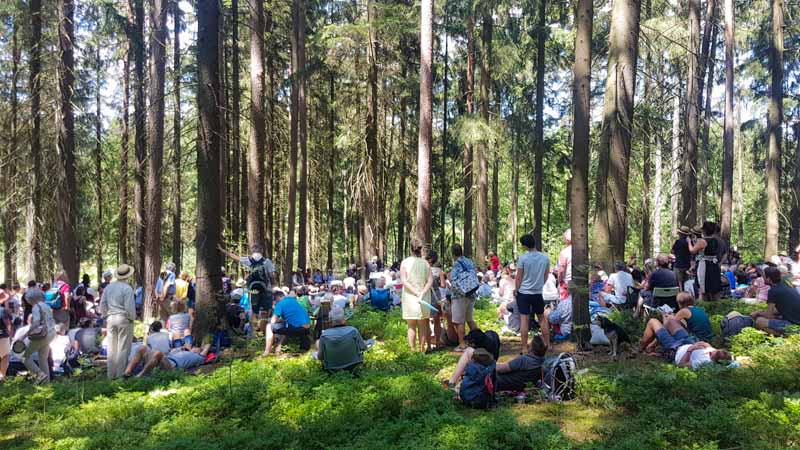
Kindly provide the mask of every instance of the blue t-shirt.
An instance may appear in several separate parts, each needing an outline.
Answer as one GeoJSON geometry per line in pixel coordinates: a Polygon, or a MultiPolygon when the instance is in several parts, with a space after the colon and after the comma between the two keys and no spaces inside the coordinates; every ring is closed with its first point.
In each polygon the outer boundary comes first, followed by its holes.
{"type": "Polygon", "coordinates": [[[522,294],[541,294],[545,280],[545,275],[549,268],[549,260],[547,256],[540,252],[536,251],[530,251],[519,257],[517,264],[517,268],[523,270],[523,278],[518,292],[522,294]]]}
{"type": "Polygon", "coordinates": [[[286,297],[278,302],[274,308],[273,314],[281,319],[289,326],[295,328],[303,327],[310,324],[310,319],[308,313],[298,302],[295,297],[286,297]]]}
{"type": "Polygon", "coordinates": [[[372,307],[380,310],[387,311],[390,309],[390,292],[388,288],[376,288],[371,290],[370,291],[370,303],[372,307]]]}
{"type": "MultiPolygon", "coordinates": [[[[171,283],[167,291],[168,296],[174,295],[176,291],[175,282],[176,277],[174,273],[175,272],[167,271],[167,283],[171,283]]],[[[156,289],[155,291],[158,296],[162,293],[164,281],[159,277],[156,284],[156,289]]]]}

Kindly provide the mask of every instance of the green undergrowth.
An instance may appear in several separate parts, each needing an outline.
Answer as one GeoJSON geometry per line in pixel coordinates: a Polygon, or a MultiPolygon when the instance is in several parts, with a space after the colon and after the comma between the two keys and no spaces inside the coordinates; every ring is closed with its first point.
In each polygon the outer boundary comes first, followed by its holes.
{"type": "MultiPolygon", "coordinates": [[[[452,401],[452,393],[441,388],[440,380],[451,372],[458,356],[445,352],[422,355],[407,351],[406,328],[397,310],[387,314],[360,310],[351,321],[365,337],[379,340],[357,378],[348,374],[326,375],[309,355],[267,360],[227,359],[210,374],[157,373],[148,379],[108,381],[94,370],[44,387],[34,387],[22,380],[13,380],[0,387],[0,448],[19,449],[318,449],[690,449],[695,450],[800,448],[800,337],[772,338],[750,329],[728,343],[734,353],[752,359],[749,366],[737,369],[713,368],[692,372],[650,357],[580,365],[578,400],[563,404],[542,403],[522,405],[506,400],[494,411],[471,411],[452,401]]],[[[481,301],[475,317],[482,327],[499,327],[492,305],[481,301]]],[[[632,317],[619,317],[634,334],[640,326],[632,317]]]]}

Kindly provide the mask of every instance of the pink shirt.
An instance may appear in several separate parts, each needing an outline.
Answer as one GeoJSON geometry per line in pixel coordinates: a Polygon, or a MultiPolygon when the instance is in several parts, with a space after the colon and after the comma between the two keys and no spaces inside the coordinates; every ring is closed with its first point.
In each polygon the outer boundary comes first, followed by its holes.
{"type": "Polygon", "coordinates": [[[557,268],[563,275],[562,279],[566,282],[571,281],[572,273],[572,266],[571,262],[572,260],[571,245],[565,248],[561,251],[559,255],[557,268]]]}

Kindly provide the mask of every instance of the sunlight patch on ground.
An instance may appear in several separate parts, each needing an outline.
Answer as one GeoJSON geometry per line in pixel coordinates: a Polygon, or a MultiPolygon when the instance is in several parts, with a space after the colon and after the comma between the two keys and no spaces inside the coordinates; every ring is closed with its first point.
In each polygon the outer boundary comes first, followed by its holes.
{"type": "Polygon", "coordinates": [[[525,426],[544,420],[558,424],[562,433],[570,439],[580,443],[589,442],[600,439],[603,430],[615,426],[615,422],[608,412],[602,409],[589,407],[583,404],[575,402],[561,404],[557,403],[543,403],[523,404],[515,405],[511,409],[520,425],[525,426]]]}

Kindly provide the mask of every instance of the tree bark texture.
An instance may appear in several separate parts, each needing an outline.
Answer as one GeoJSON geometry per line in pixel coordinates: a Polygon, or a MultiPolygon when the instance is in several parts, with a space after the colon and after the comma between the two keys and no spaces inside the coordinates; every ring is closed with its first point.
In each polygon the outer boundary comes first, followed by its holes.
{"type": "Polygon", "coordinates": [[[770,99],[768,111],[768,149],[766,161],[767,195],[766,230],[765,249],[764,253],[766,260],[778,253],[779,246],[780,185],[782,132],[783,112],[783,68],[784,34],[783,0],[771,0],[771,38],[769,52],[769,60],[771,80],[770,89],[770,99]]]}
{"type": "MultiPolygon", "coordinates": [[[[475,146],[475,170],[477,174],[477,199],[476,203],[475,262],[479,268],[485,268],[488,248],[488,176],[489,172],[487,151],[489,146],[486,142],[482,142],[475,146]]],[[[489,111],[489,101],[491,89],[491,70],[493,23],[492,11],[489,5],[483,5],[483,10],[481,41],[481,68],[480,99],[479,106],[481,118],[488,123],[490,118],[489,111]]]]}
{"type": "Polygon", "coordinates": [[[182,209],[183,205],[182,194],[183,189],[182,182],[182,154],[181,135],[182,131],[181,120],[181,56],[180,37],[182,12],[177,1],[172,4],[174,25],[173,44],[173,88],[174,100],[173,123],[173,138],[174,154],[173,164],[175,172],[175,207],[173,212],[172,237],[172,259],[178,269],[182,268],[182,209]]]}
{"type": "Polygon", "coordinates": [[[418,175],[416,221],[416,236],[428,249],[432,241],[431,218],[431,162],[432,140],[433,80],[432,68],[433,52],[433,0],[422,0],[421,4],[420,35],[420,81],[418,147],[418,175]]]}
{"type": "Polygon", "coordinates": [[[263,0],[248,0],[250,15],[250,124],[249,151],[247,155],[248,166],[247,223],[247,240],[249,245],[264,244],[264,192],[265,178],[264,169],[266,134],[266,121],[264,107],[265,103],[264,94],[265,81],[264,64],[265,52],[264,39],[265,25],[263,0]]]}
{"type": "Polygon", "coordinates": [[[697,209],[697,175],[698,143],[699,99],[701,72],[698,51],[700,47],[700,0],[688,0],[689,26],[688,62],[686,95],[687,101],[685,151],[683,157],[683,171],[681,197],[681,210],[679,219],[680,225],[695,226],[697,209]]]}
{"type": "Polygon", "coordinates": [[[546,24],[546,0],[538,0],[538,21],[536,29],[537,45],[536,76],[536,120],[534,133],[535,137],[534,170],[534,224],[533,234],[537,245],[541,248],[542,242],[542,206],[544,175],[543,162],[545,152],[544,143],[544,114],[545,56],[545,48],[548,31],[546,24]]]}
{"type": "Polygon", "coordinates": [[[734,143],[734,98],[735,94],[734,79],[735,45],[734,37],[735,13],[733,0],[723,0],[725,24],[724,36],[725,54],[725,98],[723,144],[722,189],[721,214],[721,235],[723,239],[730,240],[731,234],[733,195],[734,143]]]}

